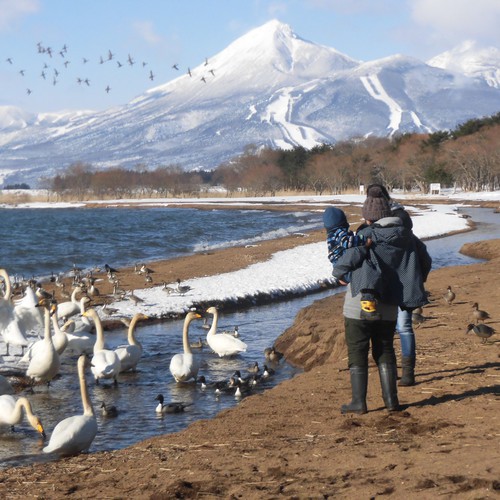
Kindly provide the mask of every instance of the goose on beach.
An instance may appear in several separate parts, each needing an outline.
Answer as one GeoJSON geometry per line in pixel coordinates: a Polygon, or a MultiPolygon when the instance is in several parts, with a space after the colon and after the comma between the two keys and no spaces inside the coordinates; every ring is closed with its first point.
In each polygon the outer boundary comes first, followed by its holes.
{"type": "Polygon", "coordinates": [[[471,331],[475,334],[482,339],[482,343],[486,343],[488,338],[490,338],[497,331],[491,327],[483,323],[479,324],[470,324],[467,326],[466,333],[470,333],[471,331]]]}
{"type": "Polygon", "coordinates": [[[17,399],[11,395],[0,395],[0,425],[9,426],[13,429],[15,425],[19,424],[22,420],[23,416],[23,408],[28,421],[32,427],[45,437],[45,434],[43,426],[39,418],[33,413],[30,401],[25,397],[21,397],[17,399]]]}
{"type": "Polygon", "coordinates": [[[190,346],[188,334],[189,326],[192,321],[201,317],[201,315],[195,312],[191,311],[186,314],[183,326],[183,353],[175,354],[172,358],[170,364],[170,371],[176,382],[186,382],[192,379],[196,380],[199,369],[199,364],[193,355],[190,346]]]}
{"type": "Polygon", "coordinates": [[[55,310],[54,305],[46,303],[44,307],[44,338],[38,343],[31,356],[26,372],[26,376],[30,378],[33,382],[46,382],[48,385],[52,379],[58,374],[60,367],[60,360],[59,355],[56,350],[52,339],[51,328],[51,315],[55,310]]]}
{"type": "Polygon", "coordinates": [[[128,345],[118,346],[115,350],[116,354],[117,354],[121,364],[121,372],[132,370],[135,370],[138,363],[142,355],[142,344],[136,339],[135,332],[136,325],[138,321],[148,319],[148,316],[141,313],[136,313],[133,317],[128,327],[128,333],[127,337],[128,341],[128,345]]]}
{"type": "Polygon", "coordinates": [[[74,455],[89,449],[97,433],[98,429],[96,418],[94,412],[88,393],[85,377],[85,369],[86,359],[85,355],[81,355],[78,360],[77,366],[83,410],[83,414],[69,417],[59,422],[54,429],[51,435],[48,445],[43,448],[43,452],[48,453],[54,453],[64,456],[74,455]]]}
{"type": "Polygon", "coordinates": [[[480,310],[477,302],[475,303],[474,303],[472,307],[473,309],[473,315],[477,324],[480,321],[484,322],[486,319],[490,319],[490,314],[483,310],[480,310]]]}
{"type": "Polygon", "coordinates": [[[217,308],[212,306],[206,310],[207,313],[213,315],[212,325],[207,334],[207,343],[212,350],[221,357],[236,355],[247,350],[247,345],[239,339],[230,334],[222,333],[217,334],[218,313],[217,308]]]}
{"type": "Polygon", "coordinates": [[[105,348],[104,341],[104,334],[102,324],[99,316],[95,310],[91,308],[83,314],[85,316],[91,318],[95,324],[96,330],[96,335],[93,350],[93,356],[91,362],[91,370],[94,376],[95,382],[98,383],[100,379],[113,379],[116,386],[118,382],[117,378],[121,368],[121,362],[116,352],[105,348]]]}

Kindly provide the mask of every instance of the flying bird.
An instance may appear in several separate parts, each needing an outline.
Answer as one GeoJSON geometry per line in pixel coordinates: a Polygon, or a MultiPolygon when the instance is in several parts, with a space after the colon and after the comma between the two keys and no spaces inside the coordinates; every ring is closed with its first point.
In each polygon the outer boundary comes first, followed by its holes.
{"type": "Polygon", "coordinates": [[[112,60],[114,56],[114,54],[110,51],[112,50],[108,50],[108,60],[112,60]]]}
{"type": "Polygon", "coordinates": [[[135,63],[130,54],[128,54],[128,56],[127,61],[130,66],[131,66],[135,63]]]}
{"type": "Polygon", "coordinates": [[[206,82],[206,81],[205,77],[201,77],[201,79],[200,80],[204,82],[205,84],[206,82]]]}
{"type": "Polygon", "coordinates": [[[152,71],[150,71],[149,78],[152,82],[154,79],[154,75],[152,71]]]}
{"type": "Polygon", "coordinates": [[[187,73],[188,73],[191,78],[192,76],[192,74],[190,68],[188,68],[187,73]]]}
{"type": "Polygon", "coordinates": [[[106,94],[107,92],[108,94],[111,89],[109,85],[105,88],[106,94]]]}
{"type": "Polygon", "coordinates": [[[32,92],[31,89],[28,88],[27,90],[27,94],[30,95],[31,95],[32,92]]]}
{"type": "Polygon", "coordinates": [[[178,70],[179,70],[178,65],[179,64],[173,64],[172,67],[173,69],[178,70]]]}
{"type": "Polygon", "coordinates": [[[10,57],[6,59],[7,62],[12,65],[13,63],[12,59],[10,57]]]}

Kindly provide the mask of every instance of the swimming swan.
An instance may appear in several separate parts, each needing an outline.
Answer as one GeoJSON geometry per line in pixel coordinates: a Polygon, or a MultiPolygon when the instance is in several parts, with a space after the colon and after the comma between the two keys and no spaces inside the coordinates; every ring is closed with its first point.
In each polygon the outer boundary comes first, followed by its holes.
{"type": "Polygon", "coordinates": [[[121,365],[120,360],[116,352],[105,348],[104,343],[104,336],[102,324],[100,318],[94,309],[90,309],[82,314],[92,319],[96,328],[96,338],[93,350],[93,356],[91,362],[91,370],[94,376],[96,383],[98,383],[99,379],[114,379],[115,386],[117,383],[117,377],[121,369],[121,365]]]}
{"type": "Polygon", "coordinates": [[[51,315],[54,311],[54,309],[49,310],[49,305],[44,306],[45,324],[44,338],[38,343],[36,348],[33,351],[25,374],[35,382],[45,382],[49,383],[57,374],[60,368],[60,358],[54,346],[51,333],[51,315]]]}
{"type": "Polygon", "coordinates": [[[199,369],[199,365],[192,353],[190,346],[188,335],[189,324],[195,319],[201,318],[200,314],[190,311],[185,318],[183,328],[183,348],[184,352],[176,354],[172,357],[170,364],[170,371],[177,383],[178,382],[186,382],[192,379],[196,380],[197,374],[199,369]]]}
{"type": "Polygon", "coordinates": [[[121,363],[121,373],[130,370],[135,370],[138,363],[142,355],[142,346],[135,336],[135,328],[138,321],[148,319],[148,316],[141,313],[136,313],[133,317],[128,328],[128,345],[118,346],[115,350],[121,363]]]}
{"type": "Polygon", "coordinates": [[[212,326],[207,334],[207,342],[210,348],[221,357],[236,355],[247,350],[247,345],[239,339],[230,334],[222,333],[217,334],[218,311],[215,307],[211,307],[206,310],[207,314],[212,314],[213,316],[212,326]]]}
{"type": "Polygon", "coordinates": [[[29,400],[25,397],[21,397],[16,400],[12,395],[0,395],[0,425],[7,425],[12,427],[18,424],[22,421],[22,409],[24,408],[27,420],[33,428],[45,437],[45,434],[43,426],[39,418],[34,414],[29,400]]]}
{"type": "Polygon", "coordinates": [[[96,418],[94,412],[88,393],[85,377],[85,367],[86,359],[85,355],[81,355],[78,360],[77,364],[83,410],[83,415],[76,415],[65,419],[59,422],[54,429],[51,435],[48,445],[43,448],[43,452],[48,453],[56,453],[63,456],[74,455],[84,451],[88,450],[96,435],[98,430],[96,418]]]}

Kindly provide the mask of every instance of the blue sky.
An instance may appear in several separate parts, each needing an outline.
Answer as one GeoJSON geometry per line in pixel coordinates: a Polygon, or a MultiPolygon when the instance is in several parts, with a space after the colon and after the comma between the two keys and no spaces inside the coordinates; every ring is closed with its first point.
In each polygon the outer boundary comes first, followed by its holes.
{"type": "Polygon", "coordinates": [[[401,53],[424,60],[452,48],[467,39],[477,40],[481,45],[500,47],[500,0],[161,0],[0,0],[0,106],[13,105],[32,112],[59,111],[65,109],[102,109],[125,104],[148,89],[168,81],[216,54],[240,36],[272,19],[277,19],[290,25],[295,33],[302,38],[334,48],[353,58],[366,61],[401,53]],[[43,49],[52,48],[52,57],[37,49],[38,42],[43,49]],[[129,53],[135,64],[126,63],[129,53]],[[112,60],[107,59],[109,49],[113,54],[112,60]],[[171,67],[178,63],[179,72],[171,67]]]}

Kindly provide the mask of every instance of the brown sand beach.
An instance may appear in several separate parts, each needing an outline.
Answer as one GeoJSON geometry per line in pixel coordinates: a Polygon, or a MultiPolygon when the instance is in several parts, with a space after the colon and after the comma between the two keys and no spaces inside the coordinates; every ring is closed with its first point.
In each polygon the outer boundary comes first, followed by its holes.
{"type": "MultiPolygon", "coordinates": [[[[404,411],[390,414],[384,409],[376,367],[370,367],[368,403],[369,413],[361,416],[340,415],[340,405],[350,400],[350,388],[343,335],[342,294],[321,299],[299,312],[292,327],[279,336],[275,344],[289,362],[304,368],[305,372],[262,394],[245,398],[236,408],[223,411],[215,419],[196,422],[182,432],[152,438],[123,450],[82,455],[53,462],[0,470],[0,498],[253,498],[433,498],[498,498],[500,494],[500,436],[498,412],[500,398],[499,317],[500,239],[465,245],[463,252],[488,261],[466,266],[445,268],[431,272],[427,285],[432,301],[424,310],[425,321],[417,330],[417,385],[398,389],[404,411]],[[467,324],[471,322],[473,301],[489,312],[492,318],[486,322],[498,331],[485,343],[473,333],[465,334],[467,324]],[[450,307],[442,298],[448,285],[452,285],[458,297],[450,307]]],[[[271,241],[242,253],[232,249],[155,264],[157,272],[165,274],[165,280],[194,278],[202,260],[204,274],[225,272],[267,257],[278,250],[322,239],[324,235],[319,231],[306,237],[293,237],[271,241]]]]}

